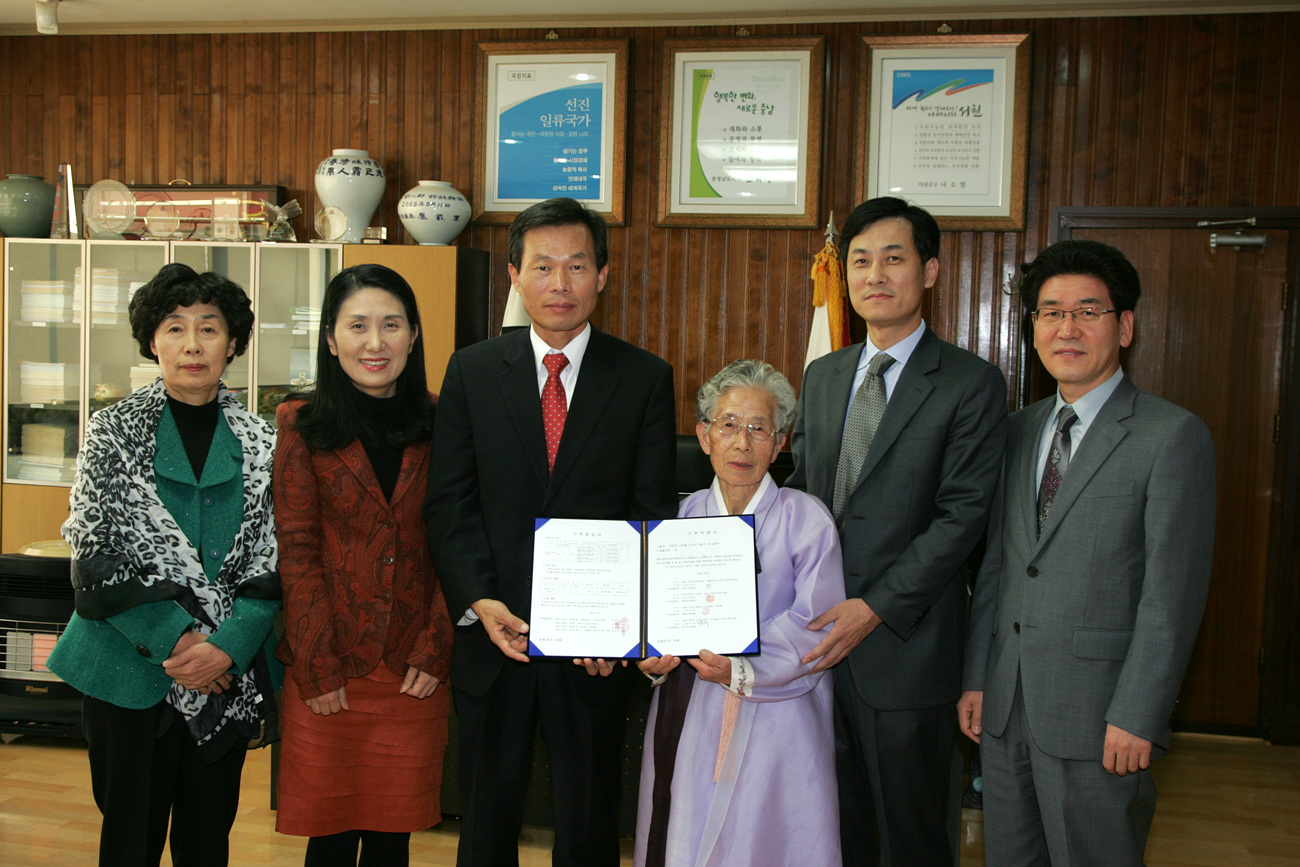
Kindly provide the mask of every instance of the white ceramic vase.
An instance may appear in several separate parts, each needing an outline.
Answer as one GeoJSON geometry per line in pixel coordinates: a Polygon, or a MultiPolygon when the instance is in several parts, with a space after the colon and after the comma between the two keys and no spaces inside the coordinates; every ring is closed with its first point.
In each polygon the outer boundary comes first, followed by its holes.
{"type": "Polygon", "coordinates": [[[322,161],[316,170],[315,183],[320,204],[324,207],[332,206],[340,208],[347,217],[347,229],[339,240],[344,243],[360,243],[384,194],[386,179],[382,166],[370,156],[368,151],[357,149],[334,149],[331,156],[322,161]]]}
{"type": "Polygon", "coordinates": [[[429,180],[419,180],[417,186],[406,192],[398,202],[398,217],[409,235],[420,245],[446,245],[451,243],[469,223],[472,209],[467,199],[448,182],[429,180]]]}

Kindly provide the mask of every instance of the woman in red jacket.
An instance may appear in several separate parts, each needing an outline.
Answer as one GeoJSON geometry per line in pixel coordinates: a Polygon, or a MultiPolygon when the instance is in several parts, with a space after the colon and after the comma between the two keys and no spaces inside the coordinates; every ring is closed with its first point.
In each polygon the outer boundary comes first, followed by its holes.
{"type": "Polygon", "coordinates": [[[449,708],[447,680],[452,643],[451,624],[427,548],[423,517],[434,403],[427,389],[418,310],[413,292],[399,273],[370,263],[345,269],[330,282],[324,297],[315,391],[293,397],[279,408],[273,487],[287,630],[276,654],[289,668],[284,689],[277,823],[281,833],[309,836],[305,865],[407,865],[410,833],[440,822],[439,796],[449,708]]]}

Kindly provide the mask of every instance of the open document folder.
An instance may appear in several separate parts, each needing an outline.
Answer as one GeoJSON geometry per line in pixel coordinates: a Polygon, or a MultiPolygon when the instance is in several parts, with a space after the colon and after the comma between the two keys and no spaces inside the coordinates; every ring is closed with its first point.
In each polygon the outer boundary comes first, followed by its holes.
{"type": "Polygon", "coordinates": [[[696,657],[703,648],[722,655],[753,655],[759,653],[756,547],[752,514],[640,522],[614,520],[536,519],[528,655],[541,657],[633,659],[664,655],[696,657]]]}

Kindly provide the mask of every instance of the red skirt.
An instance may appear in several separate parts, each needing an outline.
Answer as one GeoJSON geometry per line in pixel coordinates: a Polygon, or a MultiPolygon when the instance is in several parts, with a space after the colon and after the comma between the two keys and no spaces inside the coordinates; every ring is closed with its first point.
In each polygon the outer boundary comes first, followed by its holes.
{"type": "Polygon", "coordinates": [[[420,700],[398,693],[403,679],[381,665],[365,677],[348,679],[346,691],[349,710],[327,716],[314,714],[301,697],[291,669],[286,674],[283,691],[276,831],[299,836],[323,836],[354,830],[409,832],[422,831],[440,822],[440,792],[444,754],[448,738],[449,687],[441,682],[432,696],[420,700]]]}

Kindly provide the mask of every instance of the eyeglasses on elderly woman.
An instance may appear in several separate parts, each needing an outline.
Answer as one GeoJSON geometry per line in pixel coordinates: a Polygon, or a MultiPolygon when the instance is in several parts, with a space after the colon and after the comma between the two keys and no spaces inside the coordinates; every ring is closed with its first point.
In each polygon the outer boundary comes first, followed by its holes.
{"type": "Polygon", "coordinates": [[[773,424],[765,419],[758,418],[748,422],[737,416],[727,414],[714,418],[709,422],[722,439],[729,439],[737,435],[742,429],[747,431],[751,439],[761,442],[768,440],[777,433],[773,424]]]}

